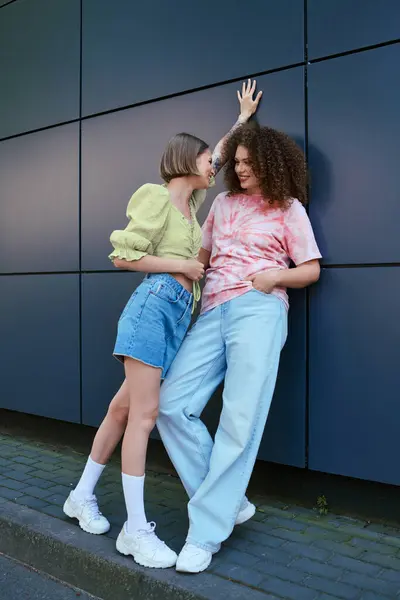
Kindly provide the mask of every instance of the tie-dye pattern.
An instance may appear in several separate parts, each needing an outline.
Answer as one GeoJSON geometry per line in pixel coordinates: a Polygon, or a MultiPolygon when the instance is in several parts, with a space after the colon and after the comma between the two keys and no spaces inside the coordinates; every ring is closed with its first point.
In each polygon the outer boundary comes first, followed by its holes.
{"type": "MultiPolygon", "coordinates": [[[[286,210],[269,206],[261,196],[236,195],[232,197],[223,192],[215,199],[207,219],[203,226],[203,247],[211,252],[210,266],[206,274],[206,281],[202,299],[202,313],[245,293],[252,288],[252,283],[244,279],[259,272],[271,269],[288,269],[291,261],[296,265],[321,257],[307,213],[301,203],[295,198],[286,210]]],[[[272,293],[279,297],[288,309],[288,296],[285,288],[275,288],[272,293]]]]}

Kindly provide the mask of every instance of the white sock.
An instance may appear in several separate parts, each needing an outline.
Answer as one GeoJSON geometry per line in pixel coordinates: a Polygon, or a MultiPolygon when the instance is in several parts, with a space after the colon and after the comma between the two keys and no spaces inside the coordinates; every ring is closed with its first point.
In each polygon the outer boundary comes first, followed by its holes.
{"type": "Polygon", "coordinates": [[[73,498],[78,501],[81,501],[93,495],[95,487],[106,465],[99,464],[92,460],[89,455],[85,468],[79,481],[73,493],[73,498]]]}
{"type": "Polygon", "coordinates": [[[132,476],[122,473],[122,481],[128,519],[127,518],[126,530],[129,535],[141,529],[147,529],[147,521],[144,508],[144,484],[145,476],[132,476]]]}

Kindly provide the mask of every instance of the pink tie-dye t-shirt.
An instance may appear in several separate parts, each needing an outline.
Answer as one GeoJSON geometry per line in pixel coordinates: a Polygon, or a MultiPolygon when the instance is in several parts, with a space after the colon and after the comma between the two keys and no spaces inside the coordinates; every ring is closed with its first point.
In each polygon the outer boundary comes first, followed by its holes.
{"type": "MultiPolygon", "coordinates": [[[[271,269],[288,269],[291,261],[296,265],[321,257],[308,216],[302,204],[295,198],[286,210],[272,207],[260,196],[236,195],[232,196],[222,193],[217,196],[203,227],[203,247],[211,252],[210,265],[206,275],[206,281],[202,297],[202,313],[249,291],[253,285],[246,278],[259,272],[271,269]]],[[[288,309],[288,299],[286,288],[274,288],[272,293],[281,299],[288,309]]]]}

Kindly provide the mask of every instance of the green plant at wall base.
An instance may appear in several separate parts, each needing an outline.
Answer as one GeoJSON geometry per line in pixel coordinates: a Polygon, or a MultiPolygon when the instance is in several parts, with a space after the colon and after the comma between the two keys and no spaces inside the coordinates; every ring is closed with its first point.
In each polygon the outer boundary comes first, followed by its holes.
{"type": "Polygon", "coordinates": [[[316,508],[320,515],[326,515],[328,512],[328,502],[325,496],[326,495],[322,495],[317,497],[316,508]]]}

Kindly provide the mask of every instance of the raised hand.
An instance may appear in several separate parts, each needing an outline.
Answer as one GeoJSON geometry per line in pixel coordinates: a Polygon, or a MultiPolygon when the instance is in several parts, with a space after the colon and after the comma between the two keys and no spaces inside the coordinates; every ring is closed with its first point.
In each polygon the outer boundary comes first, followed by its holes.
{"type": "Polygon", "coordinates": [[[259,91],[255,99],[253,98],[256,88],[256,80],[251,81],[251,79],[248,79],[247,83],[243,82],[242,87],[242,91],[237,91],[237,94],[240,106],[240,115],[243,120],[248,120],[256,111],[263,92],[259,91]]]}

